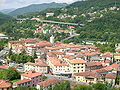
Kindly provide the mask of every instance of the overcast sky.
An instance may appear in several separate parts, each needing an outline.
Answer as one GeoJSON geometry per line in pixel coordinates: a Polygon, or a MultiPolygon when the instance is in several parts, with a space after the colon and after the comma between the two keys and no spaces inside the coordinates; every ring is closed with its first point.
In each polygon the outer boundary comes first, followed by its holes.
{"type": "Polygon", "coordinates": [[[0,0],[0,10],[4,9],[17,8],[23,7],[31,4],[35,4],[48,3],[52,2],[65,3],[71,3],[79,0],[0,0]]]}

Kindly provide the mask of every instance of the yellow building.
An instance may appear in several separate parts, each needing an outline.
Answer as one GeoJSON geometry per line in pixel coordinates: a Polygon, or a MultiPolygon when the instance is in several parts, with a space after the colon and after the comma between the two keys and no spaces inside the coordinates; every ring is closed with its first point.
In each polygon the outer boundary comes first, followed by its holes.
{"type": "Polygon", "coordinates": [[[119,63],[120,61],[120,53],[115,53],[114,56],[114,62],[115,62],[119,63]]]}
{"type": "Polygon", "coordinates": [[[80,73],[75,73],[74,75],[74,79],[77,81],[79,81],[87,83],[97,83],[95,82],[99,81],[100,76],[96,73],[94,72],[82,72],[80,73]]]}
{"type": "Polygon", "coordinates": [[[69,63],[72,74],[81,72],[85,72],[85,64],[86,62],[84,60],[80,59],[76,59],[74,60],[70,60],[69,63]]]}

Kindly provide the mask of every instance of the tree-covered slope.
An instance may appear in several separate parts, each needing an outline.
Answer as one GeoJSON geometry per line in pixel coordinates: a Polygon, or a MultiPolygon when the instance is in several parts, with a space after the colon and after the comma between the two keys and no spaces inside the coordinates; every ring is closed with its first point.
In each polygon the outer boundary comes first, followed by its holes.
{"type": "Polygon", "coordinates": [[[9,13],[9,15],[14,16],[19,15],[26,14],[30,13],[44,10],[50,8],[58,8],[67,6],[67,4],[65,3],[56,3],[52,2],[54,3],[49,3],[37,4],[33,4],[26,7],[20,8],[17,9],[9,13]]]}
{"type": "Polygon", "coordinates": [[[0,25],[1,25],[7,22],[13,18],[9,16],[0,12],[0,25]]]}

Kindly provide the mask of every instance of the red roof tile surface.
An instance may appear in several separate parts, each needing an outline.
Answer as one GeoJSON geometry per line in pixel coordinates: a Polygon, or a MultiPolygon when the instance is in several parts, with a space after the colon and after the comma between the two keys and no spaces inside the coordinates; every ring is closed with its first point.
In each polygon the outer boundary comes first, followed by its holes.
{"type": "Polygon", "coordinates": [[[12,84],[4,80],[0,80],[0,88],[7,88],[12,86],[12,84]]]}
{"type": "Polygon", "coordinates": [[[48,87],[48,86],[56,84],[60,82],[58,79],[52,78],[53,79],[48,79],[37,84],[43,87],[48,87]]]}

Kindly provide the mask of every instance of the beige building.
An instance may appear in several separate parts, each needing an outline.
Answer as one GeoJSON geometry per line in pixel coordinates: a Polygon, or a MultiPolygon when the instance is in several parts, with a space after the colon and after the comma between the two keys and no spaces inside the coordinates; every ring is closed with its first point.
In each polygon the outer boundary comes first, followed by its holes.
{"type": "Polygon", "coordinates": [[[77,81],[79,81],[87,83],[96,83],[99,79],[100,77],[97,73],[93,72],[83,72],[79,73],[75,73],[74,75],[74,79],[77,81]]]}
{"type": "Polygon", "coordinates": [[[43,73],[48,73],[48,68],[47,64],[41,61],[40,61],[36,63],[28,62],[24,64],[24,71],[27,72],[31,70],[35,70],[36,72],[43,73]]]}
{"type": "Polygon", "coordinates": [[[81,72],[85,72],[85,64],[86,62],[84,60],[80,59],[74,59],[76,60],[71,60],[69,61],[70,69],[72,73],[72,74],[81,72]]]}

